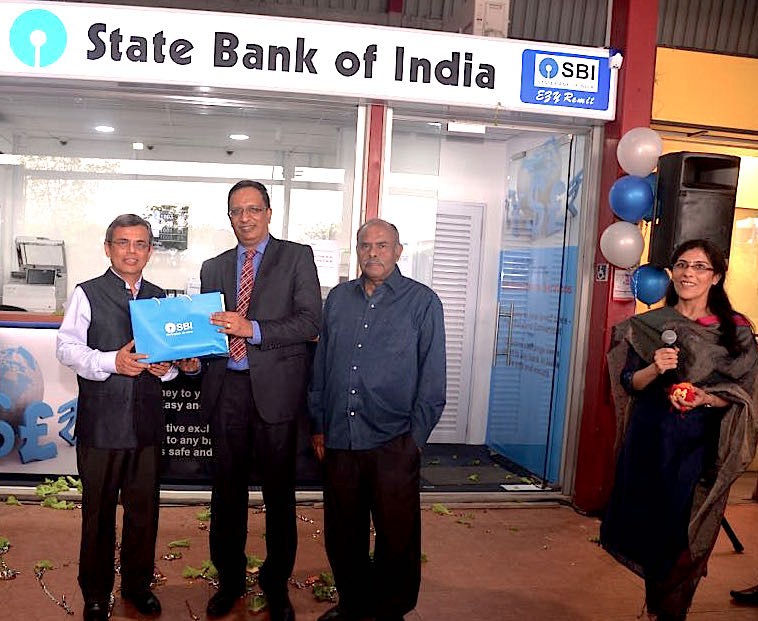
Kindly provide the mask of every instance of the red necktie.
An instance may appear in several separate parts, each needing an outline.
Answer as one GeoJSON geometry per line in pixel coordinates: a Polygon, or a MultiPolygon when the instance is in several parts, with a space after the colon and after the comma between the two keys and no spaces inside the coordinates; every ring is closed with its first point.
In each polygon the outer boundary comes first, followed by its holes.
{"type": "MultiPolygon", "coordinates": [[[[256,253],[256,250],[247,250],[245,256],[245,260],[241,272],[236,311],[241,317],[246,318],[249,306],[250,299],[254,281],[254,272],[253,259],[256,253]]],[[[242,337],[232,336],[230,340],[229,348],[231,357],[234,361],[239,361],[246,357],[246,347],[245,343],[246,339],[242,337]]]]}

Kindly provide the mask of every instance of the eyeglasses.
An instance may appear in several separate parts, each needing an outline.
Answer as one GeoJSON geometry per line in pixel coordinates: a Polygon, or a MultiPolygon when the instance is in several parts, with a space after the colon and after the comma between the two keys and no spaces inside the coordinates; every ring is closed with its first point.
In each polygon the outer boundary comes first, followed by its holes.
{"type": "Polygon", "coordinates": [[[256,217],[260,216],[268,208],[260,207],[246,207],[242,208],[232,208],[228,210],[228,215],[233,218],[238,218],[245,214],[250,215],[256,217]]]}
{"type": "Polygon", "coordinates": [[[119,239],[115,240],[111,240],[107,242],[109,245],[114,246],[122,250],[126,250],[131,246],[139,252],[143,252],[147,251],[151,247],[150,243],[141,240],[133,241],[126,239],[119,239]]]}
{"type": "Polygon", "coordinates": [[[693,269],[696,272],[701,272],[714,271],[713,267],[705,263],[701,262],[690,262],[683,260],[679,260],[673,264],[673,270],[678,271],[683,271],[689,268],[693,269]]]}

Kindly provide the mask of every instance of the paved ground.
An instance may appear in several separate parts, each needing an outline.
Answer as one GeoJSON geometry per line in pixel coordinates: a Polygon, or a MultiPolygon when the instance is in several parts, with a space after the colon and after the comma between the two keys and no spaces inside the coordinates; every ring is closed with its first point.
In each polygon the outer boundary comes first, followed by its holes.
{"type": "MultiPolygon", "coordinates": [[[[642,581],[609,558],[595,543],[599,522],[556,503],[524,504],[450,505],[451,515],[439,515],[426,504],[423,513],[423,551],[429,560],[423,566],[422,591],[417,609],[407,616],[407,621],[554,621],[635,621],[643,604],[642,581]]],[[[12,546],[5,558],[7,565],[22,572],[14,581],[0,581],[0,619],[46,621],[81,618],[82,603],[76,582],[80,511],[57,511],[26,503],[20,507],[0,503],[0,535],[10,539],[12,546]],[[46,597],[32,574],[35,561],[50,559],[56,568],[45,573],[44,580],[55,597],[64,593],[75,614],[71,618],[46,597]]],[[[731,602],[728,590],[758,583],[758,504],[748,500],[755,483],[755,473],[736,486],[726,515],[747,549],[736,555],[722,532],[708,571],[696,596],[690,619],[697,621],[756,621],[758,608],[739,607],[731,602]]],[[[167,579],[156,591],[163,603],[163,620],[205,619],[205,606],[212,589],[205,581],[182,578],[185,566],[199,566],[208,556],[207,534],[196,517],[202,506],[165,506],[161,513],[157,566],[167,579]],[[192,542],[181,560],[161,560],[169,541],[187,538],[192,542]]],[[[328,569],[322,537],[322,512],[317,505],[298,508],[300,544],[294,578],[301,581],[328,569]]],[[[315,601],[309,590],[290,588],[299,621],[314,621],[329,605],[315,601]]],[[[264,556],[263,515],[251,508],[248,553],[264,556]]],[[[242,600],[228,620],[268,621],[267,613],[248,613],[242,600]]],[[[112,619],[117,621],[140,618],[136,611],[117,597],[112,619]]]]}

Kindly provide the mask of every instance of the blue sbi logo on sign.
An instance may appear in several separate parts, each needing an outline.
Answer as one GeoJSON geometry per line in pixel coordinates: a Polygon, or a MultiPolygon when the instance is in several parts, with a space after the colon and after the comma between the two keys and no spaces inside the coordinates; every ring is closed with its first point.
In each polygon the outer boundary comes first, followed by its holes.
{"type": "Polygon", "coordinates": [[[60,19],[50,11],[39,9],[23,12],[14,22],[10,30],[10,46],[15,56],[23,63],[31,67],[38,68],[45,67],[54,63],[61,57],[66,47],[67,39],[67,33],[64,25],[60,19]]]}

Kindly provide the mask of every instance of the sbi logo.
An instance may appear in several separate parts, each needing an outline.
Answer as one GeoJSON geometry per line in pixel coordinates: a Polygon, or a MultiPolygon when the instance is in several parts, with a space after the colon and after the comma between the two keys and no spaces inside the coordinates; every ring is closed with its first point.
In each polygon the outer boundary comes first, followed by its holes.
{"type": "Polygon", "coordinates": [[[173,335],[177,333],[183,333],[192,332],[193,328],[192,321],[182,322],[177,323],[171,322],[167,322],[164,326],[164,328],[166,335],[173,335]]]}
{"type": "Polygon", "coordinates": [[[558,64],[554,59],[549,57],[543,59],[539,64],[539,73],[545,78],[554,78],[557,74],[559,69],[558,64]]]}
{"type": "Polygon", "coordinates": [[[15,56],[23,63],[31,67],[39,68],[48,66],[57,61],[63,55],[67,42],[67,33],[64,25],[60,19],[50,11],[39,9],[23,12],[14,22],[10,30],[10,46],[15,56]]]}

